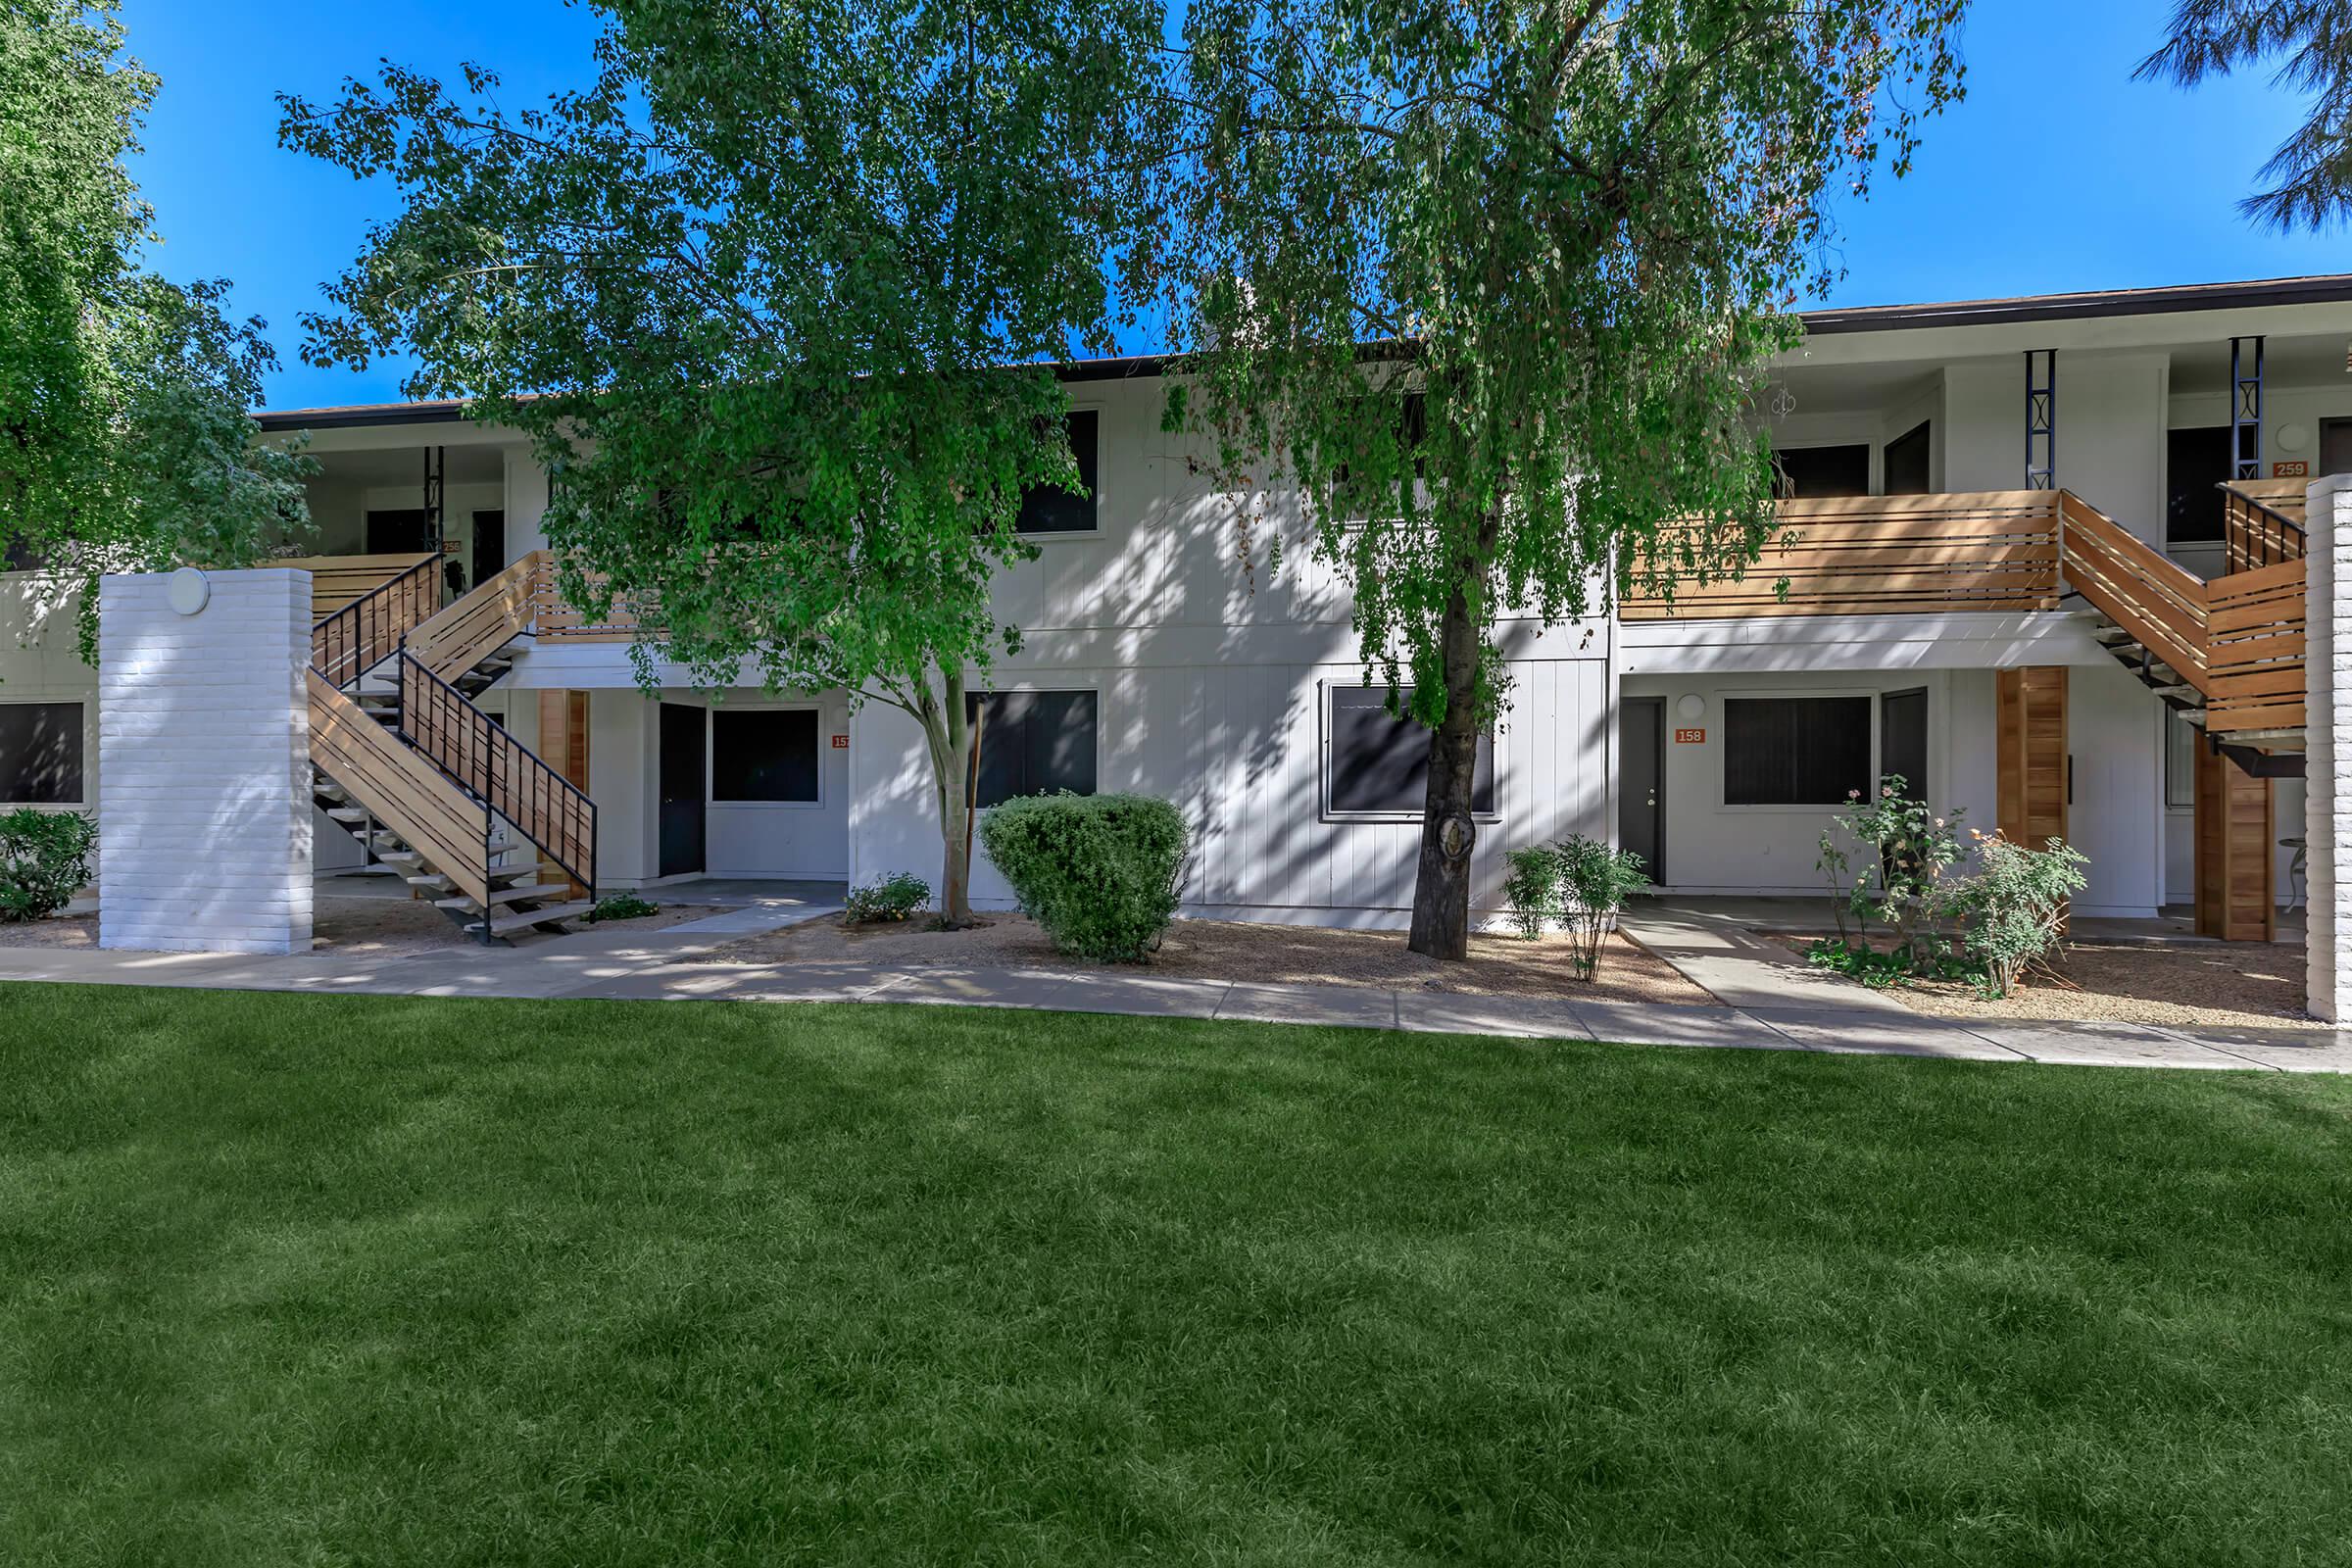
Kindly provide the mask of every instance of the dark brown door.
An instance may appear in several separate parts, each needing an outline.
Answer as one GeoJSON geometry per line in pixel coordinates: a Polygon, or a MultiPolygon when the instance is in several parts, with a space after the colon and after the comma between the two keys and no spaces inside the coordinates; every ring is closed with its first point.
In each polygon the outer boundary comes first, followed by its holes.
{"type": "Polygon", "coordinates": [[[1620,700],[1620,847],[1642,857],[1646,873],[1653,884],[1664,885],[1663,847],[1663,766],[1665,736],[1665,699],[1661,697],[1629,697],[1620,700]]]}
{"type": "Polygon", "coordinates": [[[2320,473],[2324,475],[2352,472],[2352,419],[2328,419],[2321,422],[2320,473]]]}
{"type": "Polygon", "coordinates": [[[660,709],[659,766],[659,876],[668,876],[703,871],[706,863],[706,790],[705,781],[707,710],[697,706],[663,703],[660,709]]]}
{"type": "Polygon", "coordinates": [[[477,585],[502,571],[506,564],[505,519],[503,510],[486,510],[473,512],[472,580],[477,585]]]}

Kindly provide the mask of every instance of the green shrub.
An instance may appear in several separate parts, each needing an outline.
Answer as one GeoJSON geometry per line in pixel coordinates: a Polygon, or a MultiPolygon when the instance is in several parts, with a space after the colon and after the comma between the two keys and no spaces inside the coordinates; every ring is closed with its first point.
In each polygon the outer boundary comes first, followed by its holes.
{"type": "Polygon", "coordinates": [[[1958,908],[1958,890],[1945,875],[1962,857],[1957,832],[1964,809],[1939,817],[1925,802],[1906,795],[1907,782],[1900,774],[1887,774],[1872,798],[1855,789],[1848,792],[1849,807],[1821,837],[1817,867],[1830,879],[1838,949],[1867,956],[1874,953],[1870,931],[1874,922],[1886,928],[1891,954],[1909,972],[1936,976],[1952,950],[1943,928],[1958,908]],[[1860,857],[1849,856],[1834,835],[1839,831],[1859,846],[1860,857]]]}
{"type": "Polygon", "coordinates": [[[94,819],[81,812],[52,812],[26,808],[0,815],[0,924],[46,918],[64,907],[90,879],[90,860],[98,835],[94,819]]]}
{"type": "Polygon", "coordinates": [[[597,903],[586,917],[591,923],[641,918],[658,913],[660,906],[631,893],[621,893],[605,898],[597,903]]]}
{"type": "Polygon", "coordinates": [[[1166,801],[1132,795],[1078,796],[1066,793],[1010,800],[989,810],[979,831],[985,855],[1011,886],[1020,906],[1066,954],[1102,960],[1140,961],[1156,947],[1176,908],[1190,838],[1183,812],[1166,801]]]}
{"type": "Polygon", "coordinates": [[[923,879],[910,872],[899,872],[851,890],[847,897],[845,908],[848,919],[857,923],[904,921],[926,906],[930,898],[930,889],[923,879]]]}
{"type": "Polygon", "coordinates": [[[2001,836],[1976,834],[1980,869],[1960,894],[1967,949],[1985,968],[1982,988],[1988,997],[2007,997],[2026,967],[2046,956],[2062,940],[2067,900],[2085,886],[2086,858],[2057,837],[2048,840],[2046,849],[2034,850],[2001,836]]]}
{"type": "Polygon", "coordinates": [[[1558,876],[1558,917],[1571,938],[1571,961],[1580,979],[1595,980],[1598,963],[1607,932],[1628,897],[1648,884],[1642,856],[1582,835],[1573,835],[1551,846],[1558,876]]]}
{"type": "Polygon", "coordinates": [[[1512,922],[1521,937],[1531,941],[1540,937],[1548,921],[1558,916],[1560,870],[1557,853],[1549,847],[1534,846],[1508,852],[1506,857],[1510,869],[1502,885],[1503,895],[1510,906],[1512,922]]]}

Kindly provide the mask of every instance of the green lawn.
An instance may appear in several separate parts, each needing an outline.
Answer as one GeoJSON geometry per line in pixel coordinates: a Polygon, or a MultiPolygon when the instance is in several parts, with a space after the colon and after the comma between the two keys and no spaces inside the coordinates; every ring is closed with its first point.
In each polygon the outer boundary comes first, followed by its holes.
{"type": "Polygon", "coordinates": [[[1784,1559],[2259,1563],[2344,1560],[2352,1517],[2352,1083],[2322,1079],[1588,1047],[927,1008],[334,999],[0,986],[0,1557],[12,1563],[377,1564],[1759,1562],[1784,1559]]]}

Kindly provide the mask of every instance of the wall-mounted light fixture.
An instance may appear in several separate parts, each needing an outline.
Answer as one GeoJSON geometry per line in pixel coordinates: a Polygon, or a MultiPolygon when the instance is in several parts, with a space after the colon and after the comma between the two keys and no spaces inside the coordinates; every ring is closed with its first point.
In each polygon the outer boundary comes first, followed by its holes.
{"type": "Polygon", "coordinates": [[[1704,717],[1706,710],[1705,698],[1697,694],[1690,693],[1679,697],[1676,709],[1678,716],[1686,722],[1694,722],[1704,717]]]}

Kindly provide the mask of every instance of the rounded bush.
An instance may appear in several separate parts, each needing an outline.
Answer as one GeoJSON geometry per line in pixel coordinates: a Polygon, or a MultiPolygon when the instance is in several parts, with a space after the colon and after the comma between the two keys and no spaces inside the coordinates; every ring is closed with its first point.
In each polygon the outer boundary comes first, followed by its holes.
{"type": "Polygon", "coordinates": [[[1101,960],[1140,962],[1154,948],[1176,909],[1189,842],[1189,828],[1181,811],[1170,802],[1133,795],[1062,795],[1018,798],[994,807],[981,822],[980,837],[989,859],[1010,884],[1022,909],[1046,931],[1062,953],[1101,960]]]}

